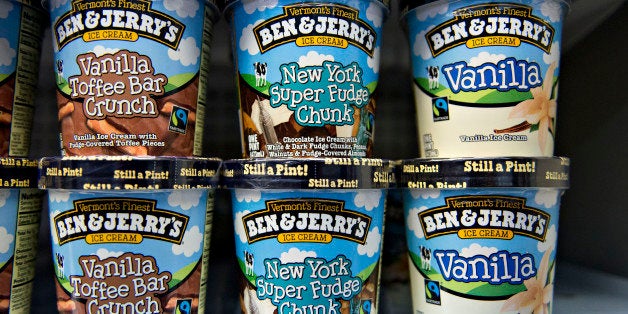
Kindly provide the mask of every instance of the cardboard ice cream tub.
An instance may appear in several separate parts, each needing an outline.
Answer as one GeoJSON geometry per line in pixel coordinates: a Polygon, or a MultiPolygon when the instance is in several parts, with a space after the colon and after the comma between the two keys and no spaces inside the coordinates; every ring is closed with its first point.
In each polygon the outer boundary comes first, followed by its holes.
{"type": "Polygon", "coordinates": [[[387,189],[395,180],[390,162],[379,159],[355,158],[323,159],[265,159],[224,161],[222,184],[231,190],[237,261],[241,272],[237,283],[243,313],[377,313],[385,203],[387,189]]]}
{"type": "Polygon", "coordinates": [[[37,187],[37,161],[19,158],[10,158],[0,157],[0,313],[29,313],[30,309],[33,284],[35,279],[35,270],[43,193],[37,187]]]}
{"type": "Polygon", "coordinates": [[[377,104],[376,97],[382,41],[382,25],[388,13],[388,1],[375,0],[305,1],[277,0],[248,0],[244,1],[227,1],[226,18],[230,23],[237,84],[243,156],[273,158],[372,157],[376,110],[377,104]]]}
{"type": "Polygon", "coordinates": [[[564,0],[526,0],[504,1],[494,0],[406,1],[401,4],[403,24],[408,36],[412,62],[413,91],[416,107],[420,153],[421,157],[491,157],[500,156],[549,157],[553,155],[557,118],[557,101],[563,21],[569,9],[569,2],[564,0]]]}
{"type": "Polygon", "coordinates": [[[551,313],[554,308],[553,293],[555,278],[560,198],[569,185],[569,158],[537,158],[511,157],[504,158],[446,159],[418,159],[401,161],[400,170],[400,185],[403,189],[413,310],[417,313],[551,313]]]}
{"type": "Polygon", "coordinates": [[[204,313],[211,227],[212,223],[214,190],[219,174],[220,160],[199,158],[125,157],[55,157],[42,159],[40,163],[40,188],[48,190],[48,198],[55,282],[57,295],[57,308],[60,313],[101,313],[105,312],[164,313],[204,313]]]}
{"type": "Polygon", "coordinates": [[[206,92],[213,25],[219,14],[213,0],[105,1],[70,0],[66,1],[43,1],[51,13],[51,29],[55,60],[55,77],[57,89],[58,116],[63,155],[70,156],[108,155],[159,156],[201,156],[203,131],[208,103],[206,92]]]}
{"type": "Polygon", "coordinates": [[[48,22],[45,12],[30,1],[18,0],[0,0],[0,157],[28,157],[30,150],[33,116],[35,109],[35,97],[39,74],[39,64],[41,48],[41,39],[45,26],[48,22]]]}

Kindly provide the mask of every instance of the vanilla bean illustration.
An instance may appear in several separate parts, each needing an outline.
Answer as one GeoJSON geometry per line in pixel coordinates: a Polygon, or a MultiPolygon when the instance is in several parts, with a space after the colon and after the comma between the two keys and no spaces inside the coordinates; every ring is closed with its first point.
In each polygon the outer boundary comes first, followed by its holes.
{"type": "Polygon", "coordinates": [[[511,133],[521,132],[531,128],[532,125],[526,121],[508,128],[502,129],[494,129],[494,133],[496,134],[511,133]]]}

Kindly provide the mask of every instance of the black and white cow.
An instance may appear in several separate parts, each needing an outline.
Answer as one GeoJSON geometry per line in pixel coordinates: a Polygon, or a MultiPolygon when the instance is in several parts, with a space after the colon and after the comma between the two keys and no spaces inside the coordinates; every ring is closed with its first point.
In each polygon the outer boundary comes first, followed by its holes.
{"type": "Polygon", "coordinates": [[[246,268],[245,271],[245,275],[249,276],[253,276],[254,274],[253,268],[254,260],[254,255],[251,253],[247,251],[244,251],[245,263],[246,268]]]}
{"type": "Polygon", "coordinates": [[[431,268],[431,249],[428,248],[423,246],[420,246],[420,250],[421,256],[420,255],[421,261],[421,267],[426,270],[430,270],[431,268]]]}
{"type": "Polygon", "coordinates": [[[57,82],[59,84],[63,83],[64,79],[63,68],[63,60],[60,59],[56,61],[57,82]]]}
{"type": "Polygon", "coordinates": [[[256,81],[256,86],[263,86],[267,83],[266,79],[267,71],[267,63],[265,62],[255,62],[253,66],[254,66],[254,70],[256,81]]]}
{"type": "Polygon", "coordinates": [[[55,253],[55,257],[57,266],[57,277],[62,278],[64,277],[64,256],[59,253],[55,253]]]}
{"type": "Polygon", "coordinates": [[[439,87],[439,67],[437,66],[429,66],[427,67],[427,71],[429,82],[429,89],[435,89],[439,87]]]}

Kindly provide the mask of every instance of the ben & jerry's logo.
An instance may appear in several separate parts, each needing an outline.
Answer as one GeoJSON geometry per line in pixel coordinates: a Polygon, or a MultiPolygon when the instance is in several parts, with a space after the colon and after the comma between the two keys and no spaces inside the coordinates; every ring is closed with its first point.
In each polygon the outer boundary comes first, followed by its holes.
{"type": "Polygon", "coordinates": [[[55,232],[61,245],[71,241],[83,239],[89,244],[100,243],[140,243],[145,238],[151,238],[165,241],[180,244],[188,223],[189,217],[176,212],[156,208],[156,200],[125,198],[97,198],[74,201],[74,209],[57,215],[53,219],[55,232]]]}
{"type": "Polygon", "coordinates": [[[372,57],[377,37],[375,30],[367,23],[359,18],[359,11],[354,8],[338,4],[323,4],[319,3],[311,4],[298,3],[300,4],[284,6],[284,14],[265,21],[255,27],[253,31],[258,45],[262,53],[274,47],[291,42],[295,42],[297,46],[329,46],[343,48],[347,48],[349,44],[358,47],[372,57]]]}
{"type": "Polygon", "coordinates": [[[443,235],[455,233],[461,238],[479,238],[512,239],[515,234],[526,236],[540,241],[544,241],[551,216],[546,213],[535,208],[527,207],[525,198],[502,196],[466,196],[445,198],[446,206],[429,209],[418,214],[419,219],[426,239],[443,235]]]}
{"type": "Polygon", "coordinates": [[[342,201],[321,199],[298,198],[300,199],[286,199],[270,201],[266,201],[266,209],[245,215],[242,220],[249,243],[271,238],[276,238],[280,243],[301,242],[308,242],[329,243],[334,238],[340,238],[364,244],[371,224],[371,218],[363,214],[343,208],[346,204],[342,201]]]}
{"type": "Polygon", "coordinates": [[[469,48],[489,46],[520,46],[522,41],[535,46],[550,54],[555,31],[553,27],[543,19],[533,15],[531,7],[527,6],[509,3],[488,3],[465,7],[454,11],[453,18],[435,27],[426,33],[425,37],[432,54],[436,56],[450,49],[465,44],[469,48]]]}
{"type": "Polygon", "coordinates": [[[151,9],[152,1],[146,0],[127,1],[107,0],[73,0],[71,11],[64,13],[54,24],[54,33],[57,46],[61,48],[71,41],[81,37],[84,41],[105,40],[114,40],[137,41],[139,37],[143,37],[154,40],[176,50],[178,46],[185,28],[184,24],[169,15],[151,9]]]}

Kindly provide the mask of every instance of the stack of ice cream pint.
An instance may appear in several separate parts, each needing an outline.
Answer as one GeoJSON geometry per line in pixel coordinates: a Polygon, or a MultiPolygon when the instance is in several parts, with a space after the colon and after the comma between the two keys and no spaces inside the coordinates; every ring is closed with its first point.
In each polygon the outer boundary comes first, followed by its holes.
{"type": "Polygon", "coordinates": [[[401,161],[399,183],[403,190],[413,311],[418,313],[551,313],[553,308],[553,288],[555,280],[557,235],[560,198],[569,185],[569,158],[553,157],[556,121],[561,29],[569,4],[564,0],[472,1],[401,1],[402,23],[409,39],[412,61],[413,92],[417,111],[418,134],[421,158],[401,161]]]}
{"type": "Polygon", "coordinates": [[[569,187],[569,158],[553,157],[556,122],[561,26],[570,4],[564,0],[400,1],[401,24],[409,40],[417,118],[420,158],[394,161],[373,157],[382,28],[391,8],[388,0],[295,1],[291,0],[228,0],[220,10],[214,1],[43,1],[49,13],[55,59],[55,77],[62,156],[27,160],[42,25],[48,22],[45,12],[28,1],[0,0],[0,58],[0,210],[7,212],[0,217],[0,312],[29,312],[43,189],[47,191],[58,312],[205,313],[209,248],[215,187],[231,190],[238,277],[234,279],[243,313],[374,313],[378,312],[386,199],[391,188],[402,196],[413,313],[548,313],[552,311],[560,196],[569,187]],[[230,26],[240,122],[243,159],[202,158],[211,29],[221,12],[230,26]]]}
{"type": "Polygon", "coordinates": [[[62,156],[41,158],[39,188],[47,190],[58,312],[64,313],[204,313],[214,193],[219,178],[220,159],[202,157],[203,130],[207,103],[206,96],[212,26],[220,15],[215,3],[209,0],[162,1],[47,1],[43,3],[50,13],[50,28],[54,51],[56,92],[62,156]]]}
{"type": "Polygon", "coordinates": [[[239,268],[238,289],[243,313],[372,313],[377,312],[387,189],[395,182],[393,161],[372,158],[376,102],[375,94],[379,73],[379,55],[382,43],[382,27],[389,10],[388,3],[380,0],[303,1],[283,0],[274,1],[255,0],[251,1],[227,1],[224,14],[231,27],[244,159],[224,161],[221,185],[231,190],[236,252],[239,268]]]}
{"type": "Polygon", "coordinates": [[[38,76],[41,47],[41,39],[47,20],[44,9],[27,1],[0,0],[0,313],[28,313],[31,305],[31,292],[34,282],[43,193],[37,188],[38,174],[38,161],[29,158],[35,94],[38,76]]]}

